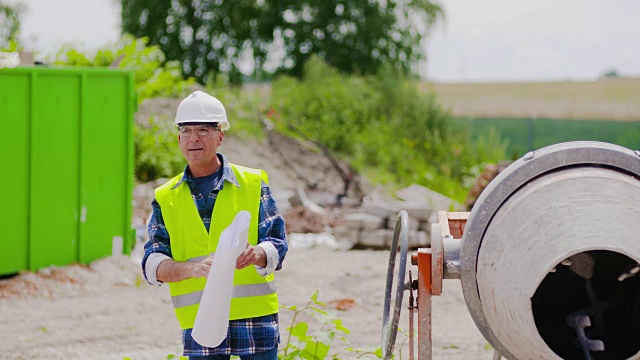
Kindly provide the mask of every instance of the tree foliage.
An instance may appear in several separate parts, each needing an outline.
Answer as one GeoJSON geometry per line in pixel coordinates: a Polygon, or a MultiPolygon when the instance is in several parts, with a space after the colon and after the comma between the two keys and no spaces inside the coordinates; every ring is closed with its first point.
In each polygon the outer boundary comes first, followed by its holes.
{"type": "Polygon", "coordinates": [[[432,26],[442,15],[442,8],[431,0],[341,0],[319,1],[291,0],[176,0],[170,1],[122,0],[122,31],[138,37],[149,37],[151,45],[159,45],[169,60],[180,60],[185,77],[193,76],[203,84],[213,75],[224,73],[234,82],[240,82],[242,66],[248,66],[254,75],[260,77],[282,72],[301,77],[304,63],[313,55],[317,55],[331,66],[347,73],[374,74],[383,64],[388,63],[408,74],[414,65],[425,57],[423,40],[432,26]]]}
{"type": "Polygon", "coordinates": [[[276,39],[281,38],[284,43],[285,55],[280,68],[298,77],[302,76],[305,62],[313,55],[317,55],[329,65],[343,72],[368,75],[377,73],[383,65],[390,64],[408,74],[412,72],[412,66],[425,57],[423,40],[433,25],[443,14],[442,8],[433,1],[425,0],[349,0],[317,1],[287,0],[274,2],[273,16],[269,17],[276,39]]]}
{"type": "Polygon", "coordinates": [[[20,28],[20,22],[21,16],[25,8],[23,4],[17,3],[13,4],[2,0],[0,0],[0,48],[6,48],[10,46],[10,42],[14,40],[20,28]]]}
{"type": "Polygon", "coordinates": [[[158,46],[149,46],[147,38],[136,39],[131,36],[123,36],[117,45],[117,49],[106,48],[100,49],[91,57],[69,46],[64,46],[48,61],[52,64],[65,66],[88,67],[108,67],[117,62],[120,69],[133,71],[138,101],[154,97],[175,97],[186,96],[195,82],[193,78],[183,79],[179,66],[175,61],[165,61],[165,56],[158,46]]]}

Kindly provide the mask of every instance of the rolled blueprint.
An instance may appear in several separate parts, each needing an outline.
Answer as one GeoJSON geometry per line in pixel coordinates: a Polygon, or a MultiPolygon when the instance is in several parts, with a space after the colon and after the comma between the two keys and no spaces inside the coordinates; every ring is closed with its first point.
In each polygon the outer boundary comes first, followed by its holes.
{"type": "Polygon", "coordinates": [[[246,249],[248,238],[248,230],[251,214],[246,211],[240,211],[229,226],[222,232],[220,238],[200,303],[199,309],[196,317],[192,334],[193,339],[200,345],[212,348],[217,347],[226,338],[228,326],[236,258],[246,249]]]}

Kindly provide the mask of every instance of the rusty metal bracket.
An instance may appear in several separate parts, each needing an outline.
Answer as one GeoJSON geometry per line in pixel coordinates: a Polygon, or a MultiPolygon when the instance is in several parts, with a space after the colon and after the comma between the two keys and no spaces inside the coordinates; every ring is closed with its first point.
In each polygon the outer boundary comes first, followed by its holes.
{"type": "MultiPolygon", "coordinates": [[[[417,305],[418,313],[418,360],[432,360],[432,296],[438,296],[442,294],[442,287],[445,274],[449,274],[450,278],[459,277],[454,274],[459,267],[459,245],[469,213],[465,212],[456,212],[438,211],[438,223],[431,224],[431,248],[419,248],[417,252],[412,254],[411,259],[412,265],[417,265],[418,269],[417,287],[418,293],[417,305]],[[447,254],[451,259],[447,262],[447,254]],[[447,271],[448,265],[451,268],[447,271]]],[[[413,342],[410,340],[410,353],[413,357],[413,342]]],[[[410,323],[411,333],[413,330],[413,320],[410,316],[410,323]]],[[[412,304],[409,309],[414,309],[412,304]]]]}
{"type": "Polygon", "coordinates": [[[420,248],[417,253],[418,277],[418,360],[428,360],[432,359],[432,335],[431,331],[432,319],[432,279],[431,275],[432,263],[432,256],[431,249],[425,248],[420,248]]]}

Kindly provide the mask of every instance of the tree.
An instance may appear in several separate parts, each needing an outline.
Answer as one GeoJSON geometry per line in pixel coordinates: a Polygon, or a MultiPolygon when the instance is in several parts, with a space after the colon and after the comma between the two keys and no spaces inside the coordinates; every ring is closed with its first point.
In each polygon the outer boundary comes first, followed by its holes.
{"type": "Polygon", "coordinates": [[[10,47],[10,41],[15,39],[20,28],[20,23],[21,15],[25,8],[24,5],[19,3],[15,4],[6,3],[5,1],[0,0],[0,48],[6,48],[10,47]]]}
{"type": "Polygon", "coordinates": [[[601,76],[601,78],[619,78],[620,76],[616,68],[611,68],[606,70],[605,70],[601,76]]]}
{"type": "Polygon", "coordinates": [[[274,10],[274,16],[268,18],[274,23],[268,28],[274,28],[275,38],[283,40],[286,55],[279,69],[300,77],[305,63],[312,55],[317,54],[328,64],[346,73],[371,74],[378,72],[383,65],[390,64],[406,74],[412,73],[412,66],[426,57],[423,40],[437,20],[444,15],[441,6],[429,0],[343,0],[321,1],[288,0],[275,2],[278,6],[274,10]]]}
{"type": "Polygon", "coordinates": [[[184,76],[192,76],[204,84],[212,74],[226,73],[231,79],[238,81],[243,65],[259,77],[272,73],[287,73],[300,77],[305,63],[314,53],[332,66],[346,73],[372,74],[385,63],[390,64],[406,73],[411,73],[412,66],[425,57],[423,40],[436,21],[442,17],[443,9],[431,0],[331,0],[317,1],[295,0],[190,0],[157,1],[144,0],[122,0],[122,31],[138,37],[148,37],[151,45],[159,45],[168,59],[181,61],[184,76]]]}
{"type": "Polygon", "coordinates": [[[184,77],[194,77],[201,83],[206,82],[211,73],[216,74],[222,72],[233,75],[238,73],[239,60],[244,51],[252,50],[257,63],[261,64],[261,58],[267,50],[260,47],[270,40],[264,37],[268,32],[258,26],[258,19],[262,16],[261,11],[262,6],[252,0],[192,0],[157,1],[145,0],[122,0],[122,31],[138,37],[148,37],[150,45],[159,45],[168,60],[180,60],[184,77]]]}

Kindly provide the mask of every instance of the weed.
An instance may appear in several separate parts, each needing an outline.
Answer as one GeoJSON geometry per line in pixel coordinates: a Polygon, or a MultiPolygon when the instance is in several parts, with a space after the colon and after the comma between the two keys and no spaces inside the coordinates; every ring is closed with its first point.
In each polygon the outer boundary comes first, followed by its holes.
{"type": "MultiPolygon", "coordinates": [[[[309,302],[305,306],[301,307],[295,305],[291,306],[282,306],[282,308],[293,312],[293,316],[291,321],[291,325],[287,328],[288,334],[286,342],[280,351],[279,359],[283,360],[294,359],[325,359],[328,355],[333,341],[336,336],[342,341],[348,343],[343,334],[349,334],[350,332],[347,328],[343,326],[341,319],[335,318],[322,308],[326,305],[318,300],[318,291],[316,290],[312,295],[309,302]],[[298,321],[300,315],[305,312],[309,312],[309,314],[320,322],[321,326],[320,330],[309,334],[309,324],[303,321],[298,321]]],[[[335,354],[331,358],[337,358],[335,354]]]]}

